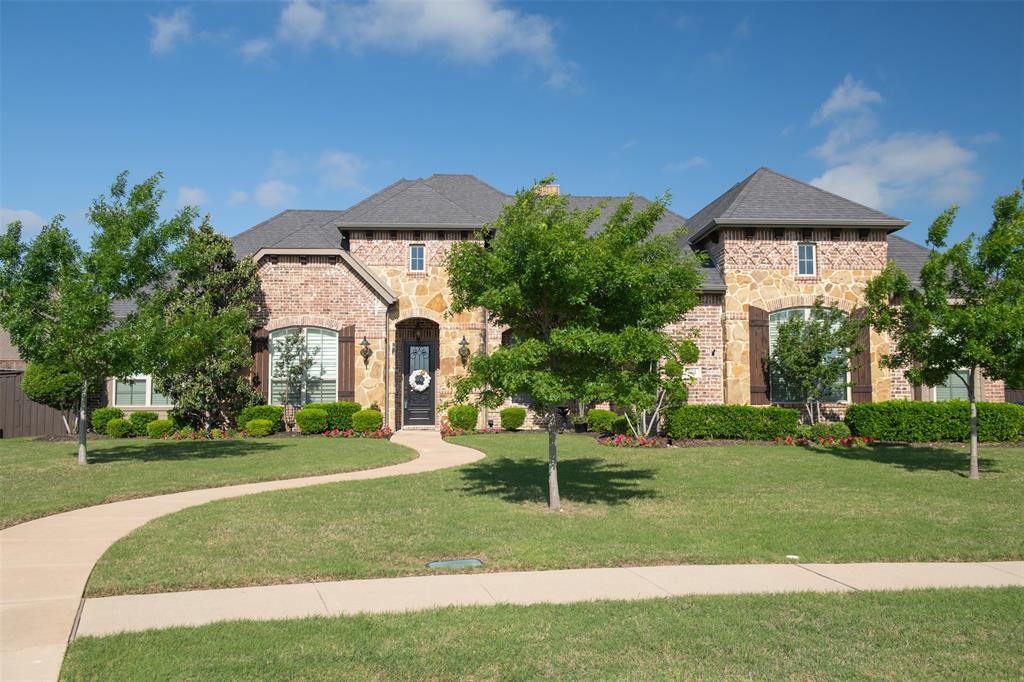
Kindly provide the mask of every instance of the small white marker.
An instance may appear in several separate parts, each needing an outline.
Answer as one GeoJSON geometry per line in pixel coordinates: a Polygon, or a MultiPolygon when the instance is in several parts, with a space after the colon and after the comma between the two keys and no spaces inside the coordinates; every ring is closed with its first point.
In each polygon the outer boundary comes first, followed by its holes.
{"type": "Polygon", "coordinates": [[[790,560],[799,560],[799,556],[790,554],[791,555],[786,555],[786,558],[790,560]]]}

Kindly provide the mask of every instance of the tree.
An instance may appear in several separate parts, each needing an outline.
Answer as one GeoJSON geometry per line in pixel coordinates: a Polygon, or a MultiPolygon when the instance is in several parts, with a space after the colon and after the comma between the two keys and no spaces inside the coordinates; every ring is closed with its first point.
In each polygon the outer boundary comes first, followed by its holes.
{"type": "Polygon", "coordinates": [[[808,320],[801,316],[792,316],[779,325],[777,338],[770,360],[770,368],[779,384],[803,403],[810,423],[815,423],[821,419],[820,402],[838,389],[844,389],[853,384],[846,379],[852,361],[864,350],[856,344],[858,335],[867,322],[849,316],[836,306],[825,306],[820,298],[815,301],[808,320]]]}
{"type": "Polygon", "coordinates": [[[989,378],[1014,380],[1024,375],[1024,206],[1020,189],[1012,194],[998,197],[993,204],[993,223],[980,239],[973,234],[946,248],[949,231],[959,209],[955,204],[938,216],[929,229],[927,242],[932,250],[922,268],[919,286],[911,286],[906,274],[892,263],[867,286],[872,323],[878,331],[890,334],[895,350],[884,359],[887,366],[905,369],[911,383],[933,386],[943,383],[952,372],[967,370],[966,386],[970,413],[970,479],[978,480],[976,382],[979,370],[989,378]]]}
{"type": "Polygon", "coordinates": [[[278,388],[278,394],[282,405],[292,408],[293,412],[299,405],[303,391],[307,388],[309,381],[309,370],[313,366],[318,349],[309,349],[305,338],[299,329],[292,329],[280,340],[274,342],[272,350],[274,358],[273,378],[278,388]]]}
{"type": "Polygon", "coordinates": [[[176,418],[204,431],[225,426],[241,409],[257,400],[258,395],[247,376],[252,361],[250,339],[255,323],[254,316],[259,285],[256,263],[250,259],[236,260],[230,239],[216,232],[206,217],[198,228],[190,229],[184,245],[173,257],[174,285],[154,293],[135,320],[143,348],[144,371],[152,375],[162,393],[170,398],[175,406],[172,412],[176,418]]]}
{"type": "MultiPolygon", "coordinates": [[[[127,299],[141,302],[167,277],[169,255],[184,236],[195,217],[194,208],[183,208],[169,220],[161,220],[158,208],[163,195],[158,174],[129,189],[126,172],[119,175],[111,187],[109,197],[101,196],[93,202],[87,216],[94,229],[88,251],[82,248],[63,225],[63,216],[57,215],[29,244],[22,243],[20,222],[11,223],[0,241],[0,322],[25,360],[73,370],[82,378],[79,397],[79,422],[84,424],[90,384],[108,377],[129,375],[137,369],[135,340],[128,333],[129,326],[116,324],[113,303],[127,299]]],[[[78,463],[86,464],[86,429],[79,428],[78,463]]]]}
{"type": "Polygon", "coordinates": [[[601,232],[589,237],[588,229],[601,213],[601,205],[588,210],[570,209],[567,199],[544,190],[554,180],[550,176],[530,189],[521,190],[477,242],[456,243],[448,259],[449,284],[452,291],[452,313],[479,308],[489,311],[495,324],[509,326],[517,342],[471,359],[467,374],[455,382],[455,400],[464,401],[473,396],[484,406],[496,407],[514,394],[529,394],[537,411],[548,416],[549,508],[560,509],[557,472],[557,437],[559,414],[575,399],[600,402],[622,394],[630,381],[644,382],[643,392],[655,396],[660,379],[655,368],[673,342],[662,329],[696,304],[700,276],[696,259],[678,249],[678,234],[653,235],[655,224],[664,215],[668,195],[635,212],[632,199],[620,203],[601,232]]]}
{"type": "MultiPolygon", "coordinates": [[[[31,400],[61,411],[64,425],[68,434],[75,433],[79,425],[76,415],[81,390],[82,378],[78,372],[58,366],[53,366],[35,362],[27,365],[22,377],[21,391],[31,400]]],[[[91,390],[96,390],[99,386],[93,385],[91,390]]]]}

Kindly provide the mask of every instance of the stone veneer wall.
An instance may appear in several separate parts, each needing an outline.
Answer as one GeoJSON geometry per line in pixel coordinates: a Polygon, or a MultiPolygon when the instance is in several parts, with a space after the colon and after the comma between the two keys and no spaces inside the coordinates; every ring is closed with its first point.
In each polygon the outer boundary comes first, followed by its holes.
{"type": "MultiPolygon", "coordinates": [[[[719,244],[709,244],[712,258],[722,273],[727,287],[724,308],[725,381],[724,400],[731,404],[747,404],[750,400],[749,334],[748,317],[750,305],[771,311],[794,307],[811,306],[817,296],[850,312],[864,305],[863,291],[868,280],[877,275],[887,263],[887,243],[884,231],[872,230],[862,240],[857,229],[815,229],[808,240],[817,244],[817,274],[813,276],[797,276],[797,245],[804,240],[802,229],[783,229],[779,235],[774,228],[756,228],[751,239],[744,228],[724,228],[719,231],[719,244]]],[[[887,400],[891,393],[891,373],[878,367],[879,360],[889,349],[887,338],[871,331],[872,382],[872,400],[887,400]]]]}

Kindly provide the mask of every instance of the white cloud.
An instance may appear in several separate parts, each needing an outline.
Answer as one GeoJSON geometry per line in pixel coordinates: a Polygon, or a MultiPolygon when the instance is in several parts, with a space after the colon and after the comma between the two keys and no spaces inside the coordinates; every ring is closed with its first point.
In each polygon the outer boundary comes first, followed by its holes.
{"type": "Polygon", "coordinates": [[[885,209],[908,199],[923,199],[935,205],[944,205],[970,198],[981,179],[973,167],[977,155],[946,132],[897,132],[887,135],[878,135],[879,121],[870,106],[884,101],[881,95],[848,75],[815,114],[815,121],[830,125],[825,141],[811,151],[830,166],[810,183],[876,209],[885,209]]]}
{"type": "Polygon", "coordinates": [[[970,138],[969,142],[973,145],[979,146],[996,143],[1002,141],[1002,137],[999,133],[992,131],[987,132],[976,135],[970,138]]]}
{"type": "Polygon", "coordinates": [[[698,156],[693,156],[683,161],[673,162],[666,165],[664,170],[671,172],[681,172],[689,169],[706,165],[707,161],[704,157],[698,156]]]}
{"type": "Polygon", "coordinates": [[[258,185],[255,190],[254,195],[256,202],[263,207],[270,207],[279,206],[286,203],[299,193],[297,188],[281,180],[269,180],[258,185]]]}
{"type": "Polygon", "coordinates": [[[302,171],[305,164],[300,159],[296,158],[287,152],[279,149],[272,152],[270,163],[267,173],[268,176],[279,177],[293,176],[302,171]]]}
{"type": "Polygon", "coordinates": [[[47,221],[33,211],[25,209],[16,209],[0,208],[0,233],[5,232],[9,223],[16,221],[21,221],[23,238],[39,231],[45,225],[47,221]]]}
{"type": "Polygon", "coordinates": [[[745,39],[749,37],[751,33],[751,23],[749,17],[744,17],[737,25],[734,30],[734,37],[741,39],[745,39]]]}
{"type": "Polygon", "coordinates": [[[321,183],[325,186],[332,189],[356,189],[361,188],[358,176],[365,168],[365,163],[356,155],[342,151],[325,151],[321,157],[319,165],[321,176],[321,183]]]}
{"type": "Polygon", "coordinates": [[[248,200],[248,196],[247,192],[240,190],[235,190],[230,193],[226,203],[230,206],[235,206],[243,204],[248,200]]]}
{"type": "Polygon", "coordinates": [[[283,41],[297,44],[307,48],[323,36],[326,22],[326,12],[318,7],[313,6],[306,0],[292,0],[282,11],[277,32],[279,38],[283,41]]]}
{"type": "Polygon", "coordinates": [[[245,41],[240,47],[239,50],[244,61],[249,62],[254,62],[269,57],[273,46],[271,41],[264,39],[253,39],[245,41]]]}
{"type": "Polygon", "coordinates": [[[192,17],[190,9],[186,7],[177,8],[173,13],[149,17],[153,30],[150,40],[151,51],[155,54],[169,54],[174,50],[178,43],[190,39],[192,28],[192,17]]]}
{"type": "Polygon", "coordinates": [[[200,187],[186,186],[181,186],[178,191],[177,204],[179,208],[186,206],[199,206],[209,202],[209,197],[206,191],[200,187]]]}

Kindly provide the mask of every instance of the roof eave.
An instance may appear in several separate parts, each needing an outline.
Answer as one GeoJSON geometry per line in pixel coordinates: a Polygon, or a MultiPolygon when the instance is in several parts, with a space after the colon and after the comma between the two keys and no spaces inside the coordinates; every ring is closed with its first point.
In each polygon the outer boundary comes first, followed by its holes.
{"type": "Polygon", "coordinates": [[[483,222],[470,224],[464,223],[377,223],[357,221],[355,222],[346,222],[334,223],[334,226],[340,229],[428,229],[470,230],[475,229],[480,229],[485,223],[483,222]]]}
{"type": "Polygon", "coordinates": [[[911,222],[898,219],[762,219],[716,218],[692,235],[688,240],[692,243],[696,243],[719,227],[738,227],[791,226],[820,227],[855,227],[884,229],[895,231],[907,226],[911,222]]]}

